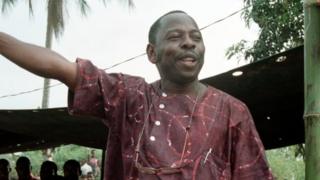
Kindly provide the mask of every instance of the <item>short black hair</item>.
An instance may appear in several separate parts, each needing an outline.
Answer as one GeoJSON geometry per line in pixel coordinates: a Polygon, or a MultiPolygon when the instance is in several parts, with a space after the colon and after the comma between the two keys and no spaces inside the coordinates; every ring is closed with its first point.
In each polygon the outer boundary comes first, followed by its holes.
{"type": "Polygon", "coordinates": [[[16,162],[16,166],[20,168],[20,167],[27,168],[31,167],[31,163],[29,158],[24,156],[21,156],[21,158],[20,156],[16,162]]]}
{"type": "Polygon", "coordinates": [[[8,160],[6,159],[0,159],[0,167],[6,167],[10,165],[8,160]]]}
{"type": "Polygon", "coordinates": [[[2,176],[8,176],[11,170],[10,164],[8,160],[6,159],[0,159],[0,174],[2,174],[2,176]]]}
{"type": "Polygon", "coordinates": [[[149,42],[149,43],[154,44],[155,44],[156,40],[156,35],[158,32],[160,27],[160,23],[163,18],[168,15],[176,13],[183,13],[187,15],[189,15],[185,12],[180,10],[175,10],[171,11],[163,15],[156,20],[151,26],[149,30],[148,38],[149,42]]]}
{"type": "Polygon", "coordinates": [[[58,168],[55,162],[47,160],[45,161],[41,164],[40,171],[40,176],[44,175],[42,174],[48,175],[48,174],[53,172],[55,174],[49,174],[52,175],[56,175],[57,173],[58,168]]]}
{"type": "Polygon", "coordinates": [[[77,171],[81,174],[81,166],[79,162],[80,161],[78,161],[74,159],[69,159],[71,160],[68,160],[64,163],[63,168],[64,171],[70,174],[67,174],[73,176],[76,175],[77,171]]]}

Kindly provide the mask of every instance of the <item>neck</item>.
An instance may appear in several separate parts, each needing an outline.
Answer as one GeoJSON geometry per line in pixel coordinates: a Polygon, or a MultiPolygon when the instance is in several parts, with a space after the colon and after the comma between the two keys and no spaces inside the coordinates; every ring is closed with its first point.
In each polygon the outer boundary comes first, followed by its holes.
{"type": "Polygon", "coordinates": [[[198,94],[203,92],[205,86],[197,80],[196,80],[192,82],[183,84],[179,84],[166,80],[161,79],[160,89],[163,91],[169,94],[184,94],[188,95],[197,96],[198,94]]]}

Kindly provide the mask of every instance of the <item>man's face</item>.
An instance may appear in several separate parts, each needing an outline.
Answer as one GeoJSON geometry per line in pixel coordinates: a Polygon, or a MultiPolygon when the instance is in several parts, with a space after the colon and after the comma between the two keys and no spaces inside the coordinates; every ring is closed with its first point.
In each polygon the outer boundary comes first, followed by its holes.
{"type": "Polygon", "coordinates": [[[158,32],[156,35],[156,42],[154,46],[154,59],[155,57],[157,67],[163,80],[168,80],[174,83],[179,84],[183,84],[191,82],[197,79],[199,73],[202,67],[204,60],[204,55],[205,49],[201,34],[194,20],[187,15],[182,13],[174,13],[166,16],[161,20],[161,24],[158,32]]]}

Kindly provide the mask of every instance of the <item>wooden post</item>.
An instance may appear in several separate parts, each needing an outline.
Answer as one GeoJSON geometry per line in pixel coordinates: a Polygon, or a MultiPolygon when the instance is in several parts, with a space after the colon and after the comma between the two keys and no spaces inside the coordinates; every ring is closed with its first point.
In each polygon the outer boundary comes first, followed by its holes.
{"type": "Polygon", "coordinates": [[[305,28],[304,59],[304,74],[305,84],[304,88],[305,94],[305,100],[304,119],[305,125],[306,161],[306,180],[320,180],[320,0],[304,0],[304,10],[305,20],[304,24],[305,28]]]}

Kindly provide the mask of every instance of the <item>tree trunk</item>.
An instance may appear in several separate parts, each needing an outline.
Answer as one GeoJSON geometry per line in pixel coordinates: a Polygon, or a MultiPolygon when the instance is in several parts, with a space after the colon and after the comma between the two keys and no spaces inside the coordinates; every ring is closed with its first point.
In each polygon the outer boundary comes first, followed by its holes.
{"type": "Polygon", "coordinates": [[[305,24],[305,32],[304,55],[304,72],[305,84],[304,88],[305,94],[305,107],[304,111],[305,131],[306,155],[306,180],[320,180],[320,0],[304,0],[305,24]]]}
{"type": "MultiPolygon", "coordinates": [[[[50,79],[46,78],[44,78],[43,92],[42,101],[42,108],[48,108],[49,104],[50,83],[50,79]]],[[[46,36],[45,47],[51,49],[52,44],[53,30],[50,25],[52,23],[50,17],[49,8],[48,10],[47,16],[47,21],[46,36]]],[[[47,160],[52,160],[53,156],[53,153],[51,148],[48,148],[43,150],[43,155],[44,161],[47,160]]]]}
{"type": "MultiPolygon", "coordinates": [[[[45,78],[44,81],[43,91],[42,104],[42,108],[48,108],[49,102],[49,97],[50,87],[49,89],[50,83],[50,79],[45,78]]],[[[50,25],[51,21],[50,23],[49,13],[48,12],[47,23],[46,34],[46,38],[45,47],[51,49],[53,33],[53,30],[50,25]]]]}

